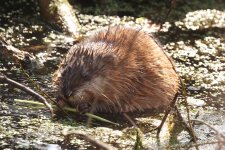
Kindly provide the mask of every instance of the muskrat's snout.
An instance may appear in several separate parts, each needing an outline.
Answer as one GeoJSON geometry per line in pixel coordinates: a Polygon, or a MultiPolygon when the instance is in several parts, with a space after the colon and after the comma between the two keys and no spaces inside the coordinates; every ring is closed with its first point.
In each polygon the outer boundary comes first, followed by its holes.
{"type": "Polygon", "coordinates": [[[83,114],[90,111],[92,106],[92,100],[93,98],[89,92],[84,92],[86,91],[80,92],[76,92],[78,91],[71,93],[70,96],[66,97],[62,96],[58,96],[56,99],[56,101],[60,107],[64,107],[66,104],[70,104],[69,105],[74,107],[79,113],[83,114]]]}
{"type": "Polygon", "coordinates": [[[68,98],[66,99],[69,104],[70,102],[70,104],[75,106],[75,105],[86,102],[92,102],[93,100],[93,94],[91,92],[84,90],[80,89],[79,91],[72,92],[68,98]]]}

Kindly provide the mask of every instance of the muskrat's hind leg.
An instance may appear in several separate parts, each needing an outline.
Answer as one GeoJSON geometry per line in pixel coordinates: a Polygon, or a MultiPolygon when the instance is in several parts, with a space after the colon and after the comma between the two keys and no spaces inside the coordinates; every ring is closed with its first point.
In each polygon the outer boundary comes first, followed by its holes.
{"type": "Polygon", "coordinates": [[[157,130],[157,135],[158,137],[164,124],[168,116],[172,109],[173,109],[177,106],[175,106],[179,93],[178,95],[178,92],[177,92],[172,102],[171,102],[169,107],[167,108],[162,120],[160,124],[160,125],[155,128],[151,130],[146,132],[146,133],[149,132],[156,130],[157,130]]]}

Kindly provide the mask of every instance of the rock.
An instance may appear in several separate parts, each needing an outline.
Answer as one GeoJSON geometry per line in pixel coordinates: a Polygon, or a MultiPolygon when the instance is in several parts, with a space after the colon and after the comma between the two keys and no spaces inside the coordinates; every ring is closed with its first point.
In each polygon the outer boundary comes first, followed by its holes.
{"type": "Polygon", "coordinates": [[[207,104],[206,103],[206,102],[200,99],[197,99],[193,97],[187,97],[187,103],[190,105],[194,106],[201,107],[207,104]]]}

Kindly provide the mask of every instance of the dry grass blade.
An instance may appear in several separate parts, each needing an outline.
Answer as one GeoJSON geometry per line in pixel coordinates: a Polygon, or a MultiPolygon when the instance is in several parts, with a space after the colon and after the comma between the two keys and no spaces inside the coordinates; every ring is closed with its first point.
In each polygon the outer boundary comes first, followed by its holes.
{"type": "MultiPolygon", "coordinates": [[[[96,119],[96,120],[108,123],[115,125],[119,126],[118,125],[120,124],[118,124],[106,119],[99,116],[97,116],[93,114],[89,113],[85,113],[86,116],[92,118],[92,119],[96,119]]],[[[40,108],[41,106],[44,107],[45,105],[43,103],[31,101],[29,100],[25,100],[15,99],[15,102],[20,103],[28,104],[33,105],[38,105],[40,108]]],[[[66,111],[72,112],[76,113],[77,112],[76,109],[69,107],[64,107],[63,109],[66,111]]],[[[53,105],[52,106],[53,108],[57,108],[57,106],[53,105]]]]}

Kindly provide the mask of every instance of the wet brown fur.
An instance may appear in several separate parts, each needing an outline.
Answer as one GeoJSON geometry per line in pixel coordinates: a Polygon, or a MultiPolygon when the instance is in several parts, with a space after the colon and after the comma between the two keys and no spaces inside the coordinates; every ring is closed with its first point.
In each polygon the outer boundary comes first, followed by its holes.
{"type": "Polygon", "coordinates": [[[94,103],[93,110],[99,112],[110,112],[114,113],[119,112],[143,111],[148,109],[157,108],[161,108],[169,105],[177,92],[179,87],[179,80],[171,62],[162,49],[152,37],[140,30],[129,27],[117,26],[101,30],[78,44],[72,47],[61,64],[61,66],[57,72],[57,76],[54,82],[57,86],[60,99],[65,102],[74,107],[83,103],[87,103],[91,105],[94,103]]]}

